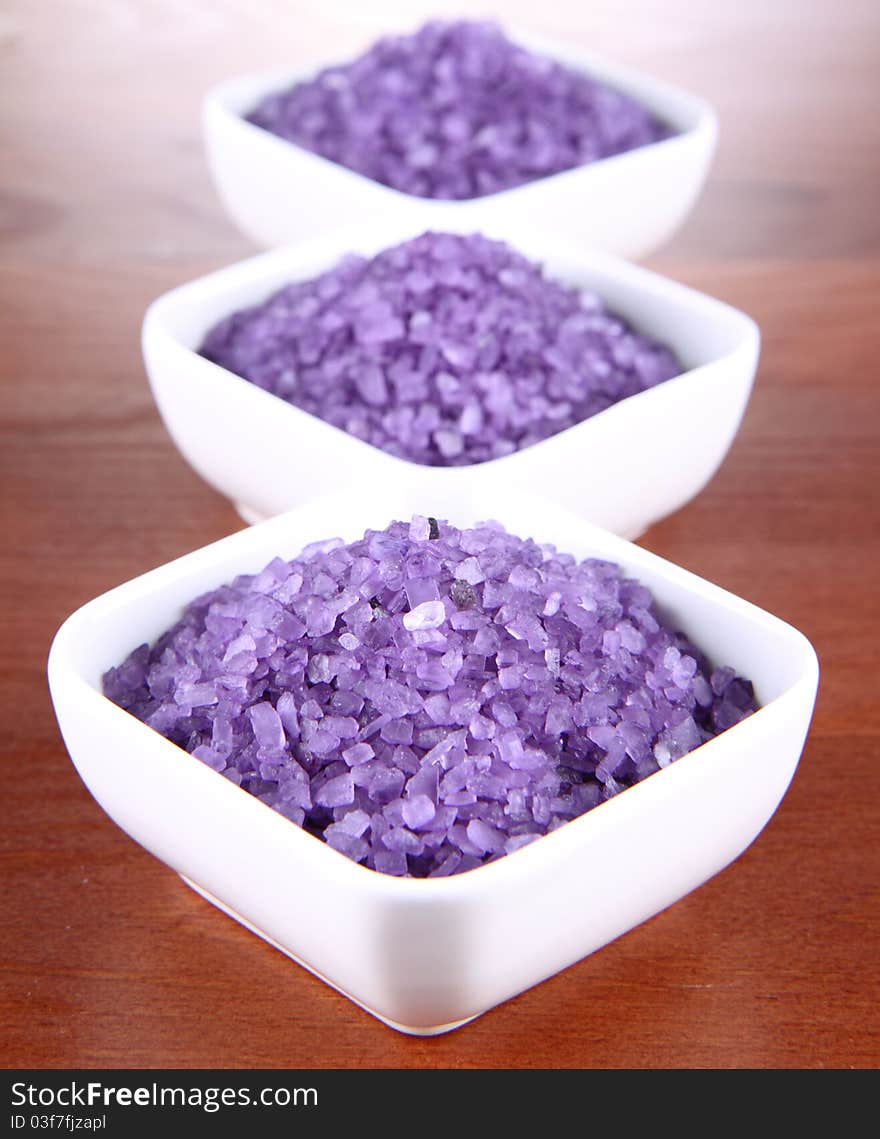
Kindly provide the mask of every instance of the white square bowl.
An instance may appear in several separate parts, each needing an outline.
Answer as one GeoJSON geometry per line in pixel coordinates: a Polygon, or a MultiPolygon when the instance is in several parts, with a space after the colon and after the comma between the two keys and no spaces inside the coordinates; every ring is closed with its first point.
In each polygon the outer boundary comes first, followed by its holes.
{"type": "Polygon", "coordinates": [[[671,345],[684,365],[684,374],[628,399],[545,440],[501,458],[463,467],[432,467],[397,458],[284,401],[197,354],[204,335],[220,318],[262,301],[288,282],[307,279],[327,270],[349,251],[369,255],[423,232],[412,218],[347,232],[263,254],[181,286],[156,300],[145,314],[142,343],[147,372],[165,425],[184,457],[204,479],[231,499],[248,522],[268,517],[357,480],[392,487],[402,480],[421,487],[428,498],[448,485],[520,487],[540,492],[613,532],[632,538],[694,497],[715,473],[732,443],[748,400],[759,354],[760,334],[752,319],[725,304],[648,271],[599,253],[574,250],[533,231],[509,232],[499,223],[487,227],[488,236],[506,240],[528,258],[543,263],[549,276],[595,292],[639,330],[671,345]]]}
{"type": "Polygon", "coordinates": [[[83,780],[110,817],[211,901],[386,1023],[411,1034],[432,1034],[452,1029],[573,963],[684,896],[734,859],[753,841],[775,811],[795,771],[812,712],[819,673],[814,650],[801,634],[775,617],[538,497],[511,492],[467,493],[458,487],[433,500],[403,485],[379,499],[364,491],[330,496],[222,540],[127,583],[86,604],[63,624],[52,645],[48,668],[52,698],[66,745],[83,780]],[[362,867],[315,838],[103,697],[100,677],[143,641],[152,641],[178,619],[186,602],[244,572],[257,572],[275,556],[292,557],[307,543],[338,535],[350,541],[397,518],[429,510],[463,527],[492,517],[520,536],[553,542],[563,551],[614,560],[651,589],[662,612],[711,656],[753,680],[760,710],[658,773],[513,854],[471,871],[443,879],[398,879],[362,867]],[[595,874],[595,866],[614,866],[614,874],[595,874]]]}
{"type": "Polygon", "coordinates": [[[424,228],[442,229],[457,223],[482,229],[490,219],[522,227],[541,225],[578,244],[633,258],[644,256],[666,241],[684,220],[701,190],[714,153],[718,130],[716,113],[705,100],[579,49],[528,35],[508,33],[516,42],[623,92],[649,109],[676,132],[668,139],[480,198],[450,202],[421,198],[394,190],[249,123],[245,118],[265,96],[312,77],[321,67],[241,76],[217,85],[206,95],[203,106],[203,135],[211,171],[220,198],[235,224],[258,244],[270,247],[330,232],[349,221],[370,222],[413,212],[424,228]]]}

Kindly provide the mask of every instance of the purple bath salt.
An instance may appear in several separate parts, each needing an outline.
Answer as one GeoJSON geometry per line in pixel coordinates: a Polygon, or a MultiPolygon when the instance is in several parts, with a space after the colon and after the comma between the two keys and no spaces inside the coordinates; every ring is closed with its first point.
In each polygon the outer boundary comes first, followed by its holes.
{"type": "Polygon", "coordinates": [[[632,98],[583,74],[516,45],[490,22],[429,22],[416,33],[382,39],[355,61],[326,69],[312,79],[264,98],[246,118],[252,123],[321,156],[404,193],[435,199],[473,199],[668,138],[672,131],[632,98]]]}
{"type": "Polygon", "coordinates": [[[477,235],[427,233],[369,258],[350,256],[317,278],[288,285],[257,306],[230,315],[209,331],[199,351],[204,357],[335,426],[391,454],[421,464],[440,466],[467,465],[501,457],[538,442],[684,371],[670,348],[634,330],[592,293],[579,291],[546,277],[542,269],[505,244],[477,235]]]}
{"type": "Polygon", "coordinates": [[[245,575],[189,603],[179,621],[152,645],[143,644],[102,679],[107,697],[275,810],[352,859],[382,873],[430,878],[463,872],[518,850],[675,761],[757,709],[752,684],[729,668],[713,668],[692,641],[661,620],[648,589],[607,561],[577,558],[510,534],[493,522],[461,530],[446,522],[419,517],[366,533],[358,542],[317,542],[291,561],[275,558],[258,575],[245,575]],[[426,605],[433,607],[428,623],[407,620],[426,605]],[[468,566],[467,593],[456,591],[468,566]],[[410,602],[427,592],[437,593],[433,600],[410,602]]]}

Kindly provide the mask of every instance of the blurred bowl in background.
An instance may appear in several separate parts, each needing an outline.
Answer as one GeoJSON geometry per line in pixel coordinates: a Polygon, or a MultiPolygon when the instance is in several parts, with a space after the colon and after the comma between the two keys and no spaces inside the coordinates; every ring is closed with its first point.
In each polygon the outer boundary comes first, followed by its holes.
{"type": "Polygon", "coordinates": [[[423,228],[441,229],[463,227],[483,231],[489,223],[525,228],[537,225],[579,246],[587,246],[630,258],[643,257],[667,241],[687,216],[705,181],[717,141],[718,126],[715,111],[704,99],[583,51],[529,35],[507,33],[515,42],[627,94],[669,125],[675,133],[669,138],[483,197],[458,201],[433,200],[399,192],[249,123],[245,118],[263,98],[314,76],[323,66],[243,76],[220,83],[207,93],[203,107],[203,133],[210,169],[220,198],[234,223],[259,246],[272,247],[328,233],[353,222],[364,223],[412,214],[423,228]]]}

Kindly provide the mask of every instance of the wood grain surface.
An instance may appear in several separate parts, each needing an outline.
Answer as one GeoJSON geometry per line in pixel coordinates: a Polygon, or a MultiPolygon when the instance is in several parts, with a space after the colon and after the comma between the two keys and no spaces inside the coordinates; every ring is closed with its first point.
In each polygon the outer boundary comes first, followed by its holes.
{"type": "Polygon", "coordinates": [[[721,112],[721,144],[709,183],[691,219],[651,266],[745,309],[761,324],[764,345],[754,394],[729,459],[701,497],[645,535],[644,545],[791,621],[815,643],[823,670],[815,717],[798,773],[778,812],[749,851],[705,886],[600,952],[448,1036],[419,1040],[395,1034],[209,906],[108,820],[81,784],[64,750],[48,697],[44,667],[53,632],[73,609],[105,589],[240,527],[231,507],[184,465],[164,431],[148,391],[138,345],[144,306],[164,289],[254,251],[226,219],[210,184],[199,140],[198,101],[209,84],[240,71],[350,55],[400,21],[463,8],[443,4],[81,0],[36,3],[10,0],[0,13],[0,443],[3,732],[0,1060],[5,1067],[764,1067],[876,1067],[878,1062],[878,825],[880,794],[878,679],[880,185],[880,11],[874,3],[670,2],[484,4],[479,7],[536,32],[563,37],[705,94],[721,112]]]}

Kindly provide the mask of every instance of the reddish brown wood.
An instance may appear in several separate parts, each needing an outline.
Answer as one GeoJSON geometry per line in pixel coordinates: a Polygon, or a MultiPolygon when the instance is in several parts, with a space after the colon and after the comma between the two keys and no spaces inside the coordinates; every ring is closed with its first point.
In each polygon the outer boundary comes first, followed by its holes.
{"type": "Polygon", "coordinates": [[[703,92],[721,108],[722,143],[709,186],[687,226],[652,264],[747,309],[763,327],[764,347],[754,398],[729,459],[702,497],[646,535],[647,546],[783,616],[812,637],[823,667],[817,713],[799,771],[777,815],[747,854],[702,889],[594,956],[450,1036],[424,1041],[396,1035],[208,906],[106,819],[80,783],[64,751],[49,703],[43,668],[52,634],[67,613],[108,587],[238,527],[232,508],[184,466],[160,425],[142,371],[137,336],[144,307],[160,290],[251,252],[224,218],[209,182],[198,139],[198,99],[208,84],[235,71],[352,53],[380,31],[380,6],[265,4],[148,2],[36,5],[12,0],[0,20],[0,358],[3,376],[0,589],[3,611],[3,782],[0,1058],[5,1066],[556,1067],[877,1067],[878,806],[880,795],[880,715],[877,697],[878,567],[880,227],[876,205],[880,178],[880,12],[869,2],[733,5],[508,3],[497,8],[535,31],[564,36],[703,92]]]}

